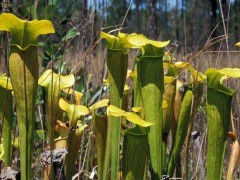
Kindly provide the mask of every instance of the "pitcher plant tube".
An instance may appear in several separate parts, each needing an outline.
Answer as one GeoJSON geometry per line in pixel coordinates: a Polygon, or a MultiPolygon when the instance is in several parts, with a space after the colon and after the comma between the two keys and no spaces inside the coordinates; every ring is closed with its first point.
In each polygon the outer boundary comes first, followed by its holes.
{"type": "MultiPolygon", "coordinates": [[[[126,79],[128,63],[128,48],[125,47],[127,42],[124,37],[126,34],[120,33],[116,36],[101,32],[101,38],[106,39],[107,55],[107,62],[108,72],[110,100],[110,104],[120,108],[122,107],[122,100],[124,91],[124,87],[126,79]]],[[[107,179],[107,174],[109,166],[110,158],[111,160],[111,178],[116,180],[118,176],[119,158],[119,154],[120,134],[121,124],[120,117],[116,117],[112,116],[108,122],[107,137],[107,144],[104,163],[103,175],[102,179],[107,179]]]]}
{"type": "Polygon", "coordinates": [[[89,112],[88,108],[82,105],[78,105],[72,104],[61,98],[59,101],[59,104],[60,108],[66,112],[68,116],[69,121],[69,125],[70,131],[68,135],[68,153],[66,156],[64,164],[64,171],[66,179],[71,179],[73,175],[74,172],[75,162],[77,159],[80,146],[82,133],[86,125],[83,125],[81,121],[80,120],[81,116],[87,115],[89,112]]]}
{"type": "Polygon", "coordinates": [[[192,81],[184,86],[184,92],[183,99],[180,106],[180,110],[178,115],[177,122],[176,132],[174,132],[172,149],[171,150],[170,156],[168,164],[167,173],[171,178],[173,174],[176,166],[177,168],[177,161],[179,160],[180,154],[188,132],[186,129],[188,129],[191,125],[192,118],[194,117],[195,111],[200,102],[200,98],[202,94],[203,88],[203,84],[205,77],[200,73],[195,70],[191,65],[191,64],[184,62],[178,62],[174,64],[174,65],[178,73],[184,68],[186,68],[190,70],[192,81]]]}
{"type": "Polygon", "coordinates": [[[138,128],[138,127],[139,126],[143,127],[148,127],[153,125],[153,123],[144,120],[135,113],[133,112],[127,112],[123,110],[112,105],[111,105],[107,107],[107,115],[110,116],[123,117],[127,120],[137,125],[139,125],[136,127],[131,129],[128,129],[124,131],[124,136],[123,155],[123,175],[124,179],[143,179],[143,178],[145,174],[145,170],[146,166],[145,165],[147,157],[148,151],[148,143],[147,138],[148,132],[148,128],[142,129],[138,128]],[[146,132],[143,131],[146,130],[146,132]]]}
{"type": "Polygon", "coordinates": [[[59,101],[61,97],[60,95],[62,90],[65,88],[72,87],[75,82],[75,78],[73,74],[67,75],[66,76],[55,74],[51,69],[47,69],[42,75],[39,79],[38,84],[47,88],[47,132],[49,140],[50,148],[52,151],[54,147],[55,132],[54,130],[56,123],[57,119],[62,119],[61,114],[62,116],[61,110],[58,105],[59,101]]]}
{"type": "Polygon", "coordinates": [[[163,58],[164,54],[163,47],[168,45],[169,41],[163,42],[150,40],[142,35],[133,34],[128,36],[128,40],[132,47],[141,49],[141,55],[136,57],[137,65],[137,76],[139,84],[142,104],[146,121],[154,123],[150,128],[148,136],[149,149],[150,157],[150,162],[151,178],[155,180],[162,179],[162,143],[163,119],[162,105],[164,86],[163,58]]]}
{"type": "Polygon", "coordinates": [[[97,109],[105,107],[107,107],[109,103],[109,99],[101,99],[101,100],[97,102],[90,107],[89,108],[92,112],[92,120],[93,130],[96,138],[96,142],[97,160],[97,166],[98,176],[99,178],[103,176],[103,170],[105,154],[106,141],[107,137],[107,117],[105,114],[101,114],[97,113],[97,109]]]}
{"type": "Polygon", "coordinates": [[[47,20],[37,20],[29,21],[20,19],[14,15],[9,13],[2,13],[0,16],[0,30],[7,31],[11,33],[10,52],[9,65],[10,76],[16,101],[17,117],[19,123],[20,147],[20,157],[21,159],[20,164],[21,174],[21,178],[26,180],[31,179],[31,165],[33,145],[33,138],[35,123],[35,108],[39,70],[38,60],[37,45],[38,40],[37,39],[39,35],[53,33],[55,32],[54,28],[51,22],[47,20]]]}
{"type": "MultiPolygon", "coordinates": [[[[162,135],[163,133],[162,152],[162,159],[163,157],[162,163],[163,169],[166,169],[167,157],[167,150],[168,136],[171,129],[172,138],[173,137],[175,136],[176,122],[175,118],[174,117],[174,108],[176,92],[176,85],[177,79],[175,78],[177,73],[176,67],[171,63],[169,62],[164,62],[163,67],[164,65],[164,87],[163,100],[165,100],[166,101],[168,105],[167,108],[163,109],[163,130],[162,135]]],[[[164,56],[164,59],[167,59],[165,58],[167,53],[167,51],[164,56]]]]}
{"type": "Polygon", "coordinates": [[[4,161],[5,167],[7,167],[11,166],[12,152],[12,135],[13,117],[12,96],[12,87],[11,83],[10,78],[5,75],[7,74],[2,74],[0,77],[0,98],[2,101],[1,105],[0,106],[0,119],[3,125],[2,128],[2,135],[4,147],[4,161]]]}
{"type": "Polygon", "coordinates": [[[208,141],[207,154],[207,179],[214,179],[218,180],[222,179],[222,173],[224,158],[229,127],[231,120],[231,106],[232,98],[236,91],[230,88],[229,88],[224,85],[224,80],[231,78],[240,78],[240,69],[236,68],[226,68],[218,70],[213,68],[209,68],[205,73],[207,76],[207,102],[206,106],[207,114],[207,125],[208,129],[207,136],[208,141]]]}

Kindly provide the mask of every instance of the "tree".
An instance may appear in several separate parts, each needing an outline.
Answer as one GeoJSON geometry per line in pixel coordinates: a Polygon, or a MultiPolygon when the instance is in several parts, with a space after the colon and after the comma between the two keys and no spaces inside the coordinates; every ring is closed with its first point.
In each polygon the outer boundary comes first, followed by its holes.
{"type": "Polygon", "coordinates": [[[179,1],[177,0],[176,1],[176,5],[174,11],[174,18],[175,22],[174,20],[175,35],[176,41],[179,41],[179,13],[178,9],[179,5],[179,1]]]}
{"type": "MultiPolygon", "coordinates": [[[[216,24],[217,18],[217,0],[212,0],[211,3],[211,29],[213,30],[215,27],[217,23],[216,24]]],[[[212,34],[212,38],[215,38],[217,34],[217,33],[216,29],[212,34]]]]}
{"type": "Polygon", "coordinates": [[[88,46],[88,41],[87,43],[88,38],[87,37],[88,21],[87,19],[88,15],[88,9],[87,4],[88,6],[88,0],[83,0],[82,3],[82,12],[81,16],[82,22],[82,27],[86,27],[85,28],[81,28],[82,30],[82,37],[83,49],[85,52],[88,46]]]}
{"type": "Polygon", "coordinates": [[[197,1],[196,0],[192,0],[191,3],[191,8],[192,6],[191,13],[191,27],[190,25],[191,31],[190,29],[191,33],[191,45],[192,49],[195,49],[196,41],[196,37],[197,39],[196,34],[196,19],[197,9],[199,8],[196,8],[197,4],[197,1]]]}
{"type": "Polygon", "coordinates": [[[136,21],[135,25],[136,23],[136,33],[140,33],[141,31],[141,21],[139,17],[140,17],[140,13],[139,10],[140,12],[139,8],[140,4],[139,0],[135,0],[135,7],[136,5],[135,11],[136,15],[135,13],[136,17],[137,17],[135,23],[136,21]]]}
{"type": "Polygon", "coordinates": [[[149,29],[148,34],[149,32],[149,37],[153,39],[157,39],[158,37],[157,19],[156,6],[156,0],[149,0],[149,4],[150,16],[149,23],[150,21],[149,25],[149,29]]]}

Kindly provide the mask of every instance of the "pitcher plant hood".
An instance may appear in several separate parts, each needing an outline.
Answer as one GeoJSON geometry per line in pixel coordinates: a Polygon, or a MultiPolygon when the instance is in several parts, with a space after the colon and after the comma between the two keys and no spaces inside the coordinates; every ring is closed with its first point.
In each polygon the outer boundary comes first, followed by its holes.
{"type": "Polygon", "coordinates": [[[55,31],[52,23],[48,20],[35,20],[31,21],[23,20],[19,18],[13,14],[9,13],[2,13],[0,16],[0,30],[5,31],[7,31],[11,33],[12,37],[10,44],[11,45],[16,46],[20,49],[22,50],[26,50],[30,45],[36,46],[38,45],[37,40],[38,36],[41,35],[46,34],[55,33],[55,31]]]}

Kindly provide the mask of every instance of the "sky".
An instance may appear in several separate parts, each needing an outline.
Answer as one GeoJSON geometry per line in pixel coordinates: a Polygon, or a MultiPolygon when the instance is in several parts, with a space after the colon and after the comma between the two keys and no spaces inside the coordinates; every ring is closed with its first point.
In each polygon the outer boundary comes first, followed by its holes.
{"type": "Polygon", "coordinates": [[[176,3],[176,0],[168,0],[169,2],[169,6],[170,8],[175,7],[176,3]]]}
{"type": "MultiPolygon", "coordinates": [[[[170,9],[175,8],[176,4],[176,0],[167,0],[168,4],[168,9],[170,9]]],[[[97,1],[94,0],[89,0],[88,2],[88,6],[89,6],[92,7],[90,6],[94,7],[95,6],[95,2],[97,1]]],[[[132,1],[131,8],[135,8],[134,0],[127,0],[127,1],[130,5],[130,1],[131,3],[132,1]]],[[[110,3],[110,1],[106,1],[109,3],[110,3]]]]}

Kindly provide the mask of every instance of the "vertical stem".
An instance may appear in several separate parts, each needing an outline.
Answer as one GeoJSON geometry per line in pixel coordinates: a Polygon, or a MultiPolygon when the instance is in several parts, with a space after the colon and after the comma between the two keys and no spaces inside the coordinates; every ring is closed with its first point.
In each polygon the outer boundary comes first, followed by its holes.
{"type": "Polygon", "coordinates": [[[151,176],[153,180],[158,180],[162,179],[162,132],[163,122],[162,105],[162,101],[164,85],[164,81],[163,66],[162,57],[158,56],[152,57],[143,57],[143,56],[138,59],[138,72],[137,76],[139,77],[141,89],[141,94],[142,100],[145,116],[146,121],[154,122],[154,125],[150,127],[150,131],[148,135],[149,147],[150,152],[151,172],[151,176]]]}
{"type": "Polygon", "coordinates": [[[106,145],[107,127],[107,120],[106,116],[95,114],[97,112],[93,112],[93,125],[94,133],[96,137],[96,142],[97,156],[97,160],[98,178],[101,179],[103,174],[103,164],[105,156],[105,152],[104,152],[106,145]]]}
{"type": "Polygon", "coordinates": [[[54,176],[53,164],[52,159],[52,152],[54,148],[55,130],[56,121],[57,119],[61,119],[58,112],[59,112],[59,108],[58,104],[59,100],[59,94],[60,90],[59,87],[59,83],[55,83],[53,79],[49,85],[48,88],[47,96],[48,94],[47,104],[48,102],[47,109],[47,123],[46,121],[47,126],[47,130],[48,142],[50,146],[51,154],[51,159],[49,171],[49,176],[52,178],[50,178],[51,180],[54,176]]]}
{"type": "Polygon", "coordinates": [[[206,106],[207,112],[208,142],[207,155],[207,179],[213,179],[220,180],[222,176],[222,173],[224,158],[228,129],[229,129],[231,114],[231,102],[232,98],[233,97],[228,94],[221,92],[211,88],[208,88],[207,93],[207,102],[206,106]]]}
{"type": "Polygon", "coordinates": [[[58,104],[59,103],[60,95],[60,82],[57,80],[53,80],[52,78],[52,80],[48,87],[48,96],[47,117],[48,115],[47,122],[47,127],[50,149],[53,150],[54,148],[55,131],[55,127],[57,119],[61,119],[61,116],[62,114],[58,104]]]}
{"type": "Polygon", "coordinates": [[[21,174],[21,178],[27,180],[31,179],[31,165],[33,145],[33,139],[35,123],[35,109],[38,78],[39,71],[38,66],[38,62],[37,51],[36,47],[30,46],[27,50],[23,51],[17,48],[13,47],[11,52],[9,65],[10,75],[15,96],[16,100],[17,113],[17,117],[19,122],[20,149],[20,156],[21,160],[20,162],[21,174]]]}
{"type": "Polygon", "coordinates": [[[80,147],[83,130],[84,130],[85,126],[82,126],[77,129],[73,131],[70,132],[68,136],[68,152],[66,156],[64,164],[65,164],[64,168],[65,176],[66,179],[72,179],[72,178],[74,171],[75,163],[78,156],[78,152],[80,147]]]}
{"type": "Polygon", "coordinates": [[[11,91],[10,91],[6,89],[0,88],[0,98],[2,101],[3,102],[0,107],[0,117],[2,121],[3,125],[2,129],[2,133],[4,148],[4,159],[5,167],[7,167],[11,166],[12,150],[12,119],[13,121],[12,116],[13,115],[12,108],[12,98],[11,91]]]}
{"type": "MultiPolygon", "coordinates": [[[[109,77],[110,104],[120,108],[122,107],[122,100],[128,65],[128,58],[127,54],[124,54],[123,50],[116,50],[108,49],[107,60],[107,62],[109,77]]],[[[119,159],[119,152],[120,146],[119,148],[120,140],[120,135],[121,121],[120,117],[110,117],[107,133],[107,145],[104,168],[103,179],[107,179],[108,164],[110,156],[111,156],[111,178],[113,179],[117,179],[118,175],[119,159]]]]}
{"type": "Polygon", "coordinates": [[[147,139],[148,139],[148,129],[145,129],[146,131],[137,127],[134,128],[126,130],[124,134],[123,151],[123,170],[122,168],[123,175],[123,179],[139,180],[143,180],[146,170],[146,163],[149,150],[149,147],[147,139]]]}

